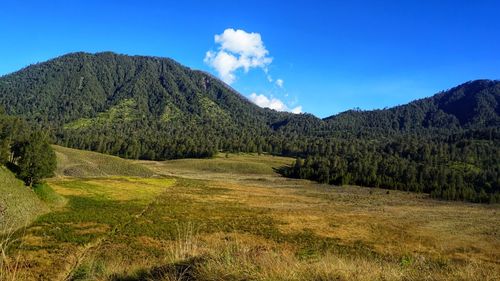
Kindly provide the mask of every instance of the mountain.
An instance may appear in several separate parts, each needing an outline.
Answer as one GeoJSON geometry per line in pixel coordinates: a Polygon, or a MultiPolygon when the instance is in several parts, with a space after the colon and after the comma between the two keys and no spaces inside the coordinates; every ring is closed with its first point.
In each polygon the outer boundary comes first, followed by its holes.
{"type": "Polygon", "coordinates": [[[469,82],[427,98],[387,109],[367,111],[350,110],[321,120],[310,114],[297,115],[260,108],[248,100],[226,84],[207,73],[190,69],[168,58],[120,55],[109,52],[93,54],[79,52],[68,54],[42,63],[36,64],[0,78],[0,102],[9,114],[20,116],[52,131],[57,143],[66,146],[103,152],[129,158],[158,159],[211,156],[215,151],[264,151],[280,154],[294,154],[302,152],[300,143],[289,145],[298,139],[323,137],[358,138],[368,137],[373,138],[411,134],[447,136],[469,130],[480,130],[500,127],[500,82],[492,80],[478,80],[469,82]]]}
{"type": "Polygon", "coordinates": [[[258,150],[267,143],[259,137],[267,137],[273,132],[273,124],[286,119],[293,119],[294,115],[260,108],[219,80],[204,72],[189,69],[170,59],[165,58],[121,55],[106,52],[97,54],[75,53],[62,56],[49,61],[29,66],[19,71],[0,78],[0,102],[9,114],[23,117],[53,130],[59,144],[134,158],[161,159],[191,156],[197,157],[210,156],[218,149],[235,150],[258,150]]]}
{"type": "Polygon", "coordinates": [[[496,128],[500,128],[500,81],[490,80],[475,80],[463,84],[430,97],[414,101],[408,104],[382,110],[362,111],[351,110],[325,119],[332,130],[360,132],[375,132],[386,134],[390,132],[395,133],[405,133],[431,131],[438,131],[442,133],[450,133],[458,130],[496,128]]]}
{"type": "Polygon", "coordinates": [[[17,114],[58,124],[66,124],[81,118],[94,118],[97,113],[109,111],[121,105],[123,110],[131,110],[129,118],[140,119],[143,115],[166,119],[175,117],[180,118],[187,114],[212,120],[219,117],[212,115],[222,109],[231,115],[226,117],[235,118],[236,111],[245,107],[246,111],[240,112],[242,119],[262,115],[264,111],[209,75],[184,67],[172,60],[163,58],[119,55],[107,52],[95,54],[73,53],[42,63],[30,66],[1,79],[2,102],[11,114],[17,114]],[[216,106],[211,103],[216,100],[220,101],[216,106]]]}

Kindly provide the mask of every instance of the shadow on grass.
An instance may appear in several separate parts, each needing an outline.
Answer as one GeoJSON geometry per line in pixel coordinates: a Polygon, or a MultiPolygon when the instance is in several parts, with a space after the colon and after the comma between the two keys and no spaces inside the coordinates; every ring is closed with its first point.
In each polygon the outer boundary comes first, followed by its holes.
{"type": "Polygon", "coordinates": [[[111,276],[108,280],[117,281],[134,281],[157,280],[173,280],[192,281],[197,280],[195,272],[197,267],[198,266],[204,263],[206,259],[203,257],[194,257],[189,259],[175,263],[169,264],[153,267],[149,269],[142,269],[129,275],[120,275],[116,274],[111,276]]]}

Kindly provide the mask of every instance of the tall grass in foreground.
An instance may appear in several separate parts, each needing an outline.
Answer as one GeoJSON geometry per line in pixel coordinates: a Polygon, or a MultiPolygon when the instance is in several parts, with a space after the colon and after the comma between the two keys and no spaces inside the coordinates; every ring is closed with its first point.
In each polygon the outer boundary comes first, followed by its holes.
{"type": "Polygon", "coordinates": [[[491,271],[479,264],[473,263],[463,264],[459,267],[452,265],[444,264],[438,267],[429,266],[423,257],[416,256],[408,256],[400,261],[394,262],[361,255],[354,255],[346,256],[329,253],[313,258],[304,259],[297,255],[293,247],[275,243],[253,235],[238,233],[217,233],[209,237],[198,234],[197,229],[192,222],[177,226],[178,231],[176,239],[165,245],[166,254],[162,261],[145,261],[140,267],[128,268],[125,261],[122,265],[119,261],[91,260],[81,268],[73,280],[102,280],[125,281],[154,280],[170,281],[177,280],[316,280],[416,280],[495,280],[496,277],[491,275],[491,271]]]}
{"type": "MultiPolygon", "coordinates": [[[[32,214],[29,213],[25,214],[20,213],[18,216],[10,217],[5,221],[0,218],[0,281],[20,280],[24,280],[28,279],[28,270],[21,260],[21,254],[19,250],[23,248],[23,242],[22,237],[25,237],[27,227],[33,219],[32,214]]],[[[51,187],[46,184],[38,184],[40,185],[35,185],[33,191],[40,200],[47,204],[47,206],[61,206],[65,204],[66,200],[62,197],[54,192],[51,187]]],[[[27,188],[23,186],[20,188],[27,188]]]]}
{"type": "Polygon", "coordinates": [[[12,254],[14,249],[18,248],[22,245],[22,241],[17,237],[23,237],[24,235],[18,235],[18,232],[24,233],[26,228],[16,231],[15,227],[10,227],[6,229],[5,228],[3,233],[0,233],[0,281],[8,281],[21,280],[26,279],[25,277],[26,271],[22,269],[24,268],[20,260],[20,253],[12,254]]]}

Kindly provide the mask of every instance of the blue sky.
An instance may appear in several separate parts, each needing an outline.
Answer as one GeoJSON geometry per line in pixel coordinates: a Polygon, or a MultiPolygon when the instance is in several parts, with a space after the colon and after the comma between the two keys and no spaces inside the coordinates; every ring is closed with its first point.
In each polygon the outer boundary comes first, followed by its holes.
{"type": "Polygon", "coordinates": [[[2,0],[0,7],[0,76],[33,63],[40,62],[69,52],[80,51],[94,52],[109,51],[134,55],[149,55],[170,57],[191,68],[205,70],[220,75],[213,59],[223,50],[237,60],[229,72],[233,77],[231,86],[261,105],[277,106],[284,110],[301,110],[322,117],[357,107],[364,109],[381,108],[405,103],[415,99],[428,96],[466,81],[481,78],[500,79],[500,1],[235,1],[16,1],[2,0]],[[251,38],[246,46],[234,47],[240,38],[251,38]],[[276,83],[277,79],[283,80],[282,88],[276,83]],[[209,50],[212,59],[206,57],[209,50]]]}

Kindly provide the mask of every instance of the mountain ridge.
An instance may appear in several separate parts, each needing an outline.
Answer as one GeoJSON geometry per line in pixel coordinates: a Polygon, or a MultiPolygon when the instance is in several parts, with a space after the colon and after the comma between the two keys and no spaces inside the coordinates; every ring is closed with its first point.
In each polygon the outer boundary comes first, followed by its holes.
{"type": "MultiPolygon", "coordinates": [[[[95,141],[82,139],[84,134],[99,135],[116,135],[131,134],[125,139],[130,142],[141,140],[131,128],[147,127],[151,137],[172,137],[173,132],[195,136],[205,135],[217,140],[203,153],[208,155],[217,150],[261,150],[273,152],[280,149],[270,148],[268,144],[272,139],[285,138],[299,134],[310,137],[325,136],[337,137],[351,134],[359,136],[379,136],[389,134],[449,134],[465,130],[500,126],[500,82],[496,80],[473,80],[426,98],[390,108],[364,111],[350,110],[321,119],[309,113],[293,114],[259,107],[230,86],[205,71],[191,69],[169,58],[136,55],[131,56],[106,52],[95,53],[75,52],[29,66],[0,78],[0,102],[9,114],[16,115],[51,128],[55,133],[59,144],[104,152],[95,141]],[[165,135],[157,131],[171,131],[165,135]]],[[[271,146],[281,145],[276,140],[271,146]]],[[[129,156],[124,153],[117,153],[121,156],[129,156]]]]}
{"type": "Polygon", "coordinates": [[[381,130],[411,132],[428,129],[468,129],[476,127],[500,127],[500,81],[483,79],[469,81],[445,91],[440,92],[432,96],[416,100],[409,103],[388,108],[364,111],[350,110],[323,119],[334,128],[341,129],[361,130],[371,128],[376,128],[381,130]]]}
{"type": "MultiPolygon", "coordinates": [[[[96,53],[78,52],[65,54],[47,61],[34,64],[25,67],[17,71],[1,76],[0,77],[0,83],[8,83],[9,78],[13,76],[24,75],[24,72],[31,72],[35,68],[49,64],[54,64],[59,66],[64,63],[69,64],[72,60],[84,58],[83,61],[78,61],[81,63],[80,68],[77,72],[81,72],[83,68],[87,67],[85,60],[91,58],[122,58],[126,58],[126,60],[153,61],[160,64],[164,63],[178,67],[184,71],[195,73],[204,78],[204,83],[208,84],[212,83],[216,83],[218,87],[222,87],[242,100],[246,106],[253,107],[253,110],[261,111],[276,112],[266,108],[261,108],[254,104],[246,97],[233,88],[206,71],[191,69],[170,58],[151,56],[135,55],[131,56],[122,54],[117,54],[109,51],[96,53]]],[[[499,84],[499,80],[480,79],[478,80],[472,80],[425,98],[415,100],[405,104],[382,109],[364,110],[360,111],[356,110],[348,110],[324,118],[320,118],[309,113],[305,113],[323,121],[330,121],[344,115],[354,114],[371,114],[377,112],[389,111],[403,108],[407,106],[416,105],[436,98],[440,96],[446,96],[446,93],[472,86],[479,84],[489,84],[493,86],[499,84]]],[[[78,80],[78,88],[82,87],[81,83],[85,83],[85,76],[81,76],[82,80],[78,80]]],[[[110,108],[108,103],[106,109],[100,103],[98,110],[100,112],[110,108]]],[[[106,89],[110,92],[120,92],[120,87],[113,89],[106,89]]],[[[278,112],[281,116],[291,117],[285,112],[278,112]]],[[[496,107],[496,115],[500,114],[500,107],[496,107]]],[[[143,69],[135,69],[135,71],[140,73],[143,69]]],[[[115,84],[120,84],[120,81],[114,81],[115,84]]],[[[92,74],[98,75],[93,69],[92,74]]],[[[465,124],[459,118],[461,125],[465,124]]],[[[64,92],[67,90],[59,90],[59,92],[64,92]]],[[[69,82],[76,84],[74,80],[69,82]]],[[[457,111],[455,113],[450,115],[457,115],[457,111]]],[[[109,95],[107,98],[110,99],[109,95]]]]}

